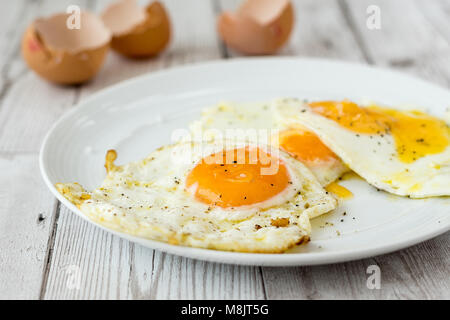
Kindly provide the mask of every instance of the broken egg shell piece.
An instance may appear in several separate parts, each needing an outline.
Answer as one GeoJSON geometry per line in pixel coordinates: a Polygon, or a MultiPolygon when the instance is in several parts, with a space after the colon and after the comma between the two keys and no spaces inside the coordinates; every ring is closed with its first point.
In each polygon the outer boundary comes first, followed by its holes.
{"type": "Polygon", "coordinates": [[[94,15],[88,12],[81,12],[79,18],[80,28],[69,28],[67,22],[71,15],[63,13],[54,15],[48,18],[37,19],[26,30],[22,40],[22,54],[29,67],[42,77],[52,82],[60,84],[79,84],[87,81],[96,75],[102,66],[109,48],[109,44],[111,39],[111,34],[100,19],[94,15]]]}
{"type": "Polygon", "coordinates": [[[218,23],[218,30],[220,35],[227,46],[239,52],[250,55],[264,55],[276,53],[288,40],[293,28],[294,22],[294,11],[291,2],[287,0],[247,0],[238,10],[236,13],[226,12],[219,16],[218,23]]]}
{"type": "Polygon", "coordinates": [[[146,11],[139,6],[136,0],[121,0],[110,5],[104,12],[101,17],[104,23],[109,29],[115,37],[123,36],[131,32],[136,26],[145,22],[146,18],[146,11]]]}
{"type": "Polygon", "coordinates": [[[156,1],[150,4],[146,9],[138,7],[136,1],[132,0],[121,0],[107,8],[103,14],[102,18],[105,24],[112,32],[113,36],[111,45],[114,50],[125,56],[135,58],[143,58],[155,56],[166,48],[170,40],[171,32],[170,19],[164,7],[160,2],[156,1]]]}

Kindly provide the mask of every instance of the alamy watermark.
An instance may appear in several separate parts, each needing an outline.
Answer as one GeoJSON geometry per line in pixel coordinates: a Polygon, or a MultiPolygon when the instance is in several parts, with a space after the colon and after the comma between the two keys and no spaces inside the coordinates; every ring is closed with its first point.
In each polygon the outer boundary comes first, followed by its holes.
{"type": "Polygon", "coordinates": [[[72,30],[76,29],[77,30],[81,29],[81,9],[79,6],[75,5],[71,5],[67,7],[66,12],[69,15],[66,21],[66,25],[68,29],[72,30]]]}
{"type": "Polygon", "coordinates": [[[379,6],[375,5],[369,5],[366,10],[367,17],[366,22],[366,27],[370,30],[380,30],[381,28],[381,9],[379,6]]]}
{"type": "Polygon", "coordinates": [[[377,290],[381,289],[381,270],[379,266],[377,265],[371,265],[367,267],[366,272],[369,276],[368,277],[366,283],[367,288],[371,290],[377,289],[377,290]]]}
{"type": "Polygon", "coordinates": [[[81,275],[82,277],[81,268],[77,265],[69,265],[64,268],[65,273],[66,277],[66,287],[70,290],[79,290],[81,287],[81,275]]]}

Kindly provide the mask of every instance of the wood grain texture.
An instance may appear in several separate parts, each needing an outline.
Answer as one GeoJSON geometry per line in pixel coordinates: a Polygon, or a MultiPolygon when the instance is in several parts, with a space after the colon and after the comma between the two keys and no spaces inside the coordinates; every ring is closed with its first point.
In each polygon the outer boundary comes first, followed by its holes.
{"type": "Polygon", "coordinates": [[[449,241],[450,237],[448,233],[424,243],[398,252],[367,259],[345,263],[330,265],[307,267],[285,268],[263,268],[264,281],[268,299],[448,299],[450,295],[450,283],[448,279],[449,269],[449,241]],[[380,266],[381,276],[381,289],[368,289],[367,284],[368,275],[367,268],[372,265],[380,266]]]}
{"type": "Polygon", "coordinates": [[[37,155],[33,154],[8,154],[2,153],[0,157],[0,249],[0,299],[18,298],[23,299],[39,299],[43,270],[46,264],[46,256],[48,240],[53,227],[52,217],[56,204],[56,200],[47,190],[39,174],[37,155]]]}
{"type": "Polygon", "coordinates": [[[0,145],[0,228],[0,298],[16,298],[39,299],[41,291],[41,286],[46,267],[50,240],[52,236],[57,203],[44,184],[39,172],[37,152],[43,135],[51,123],[59,117],[66,106],[73,103],[74,95],[65,93],[39,80],[27,69],[20,56],[20,47],[21,37],[26,26],[37,15],[47,15],[54,11],[54,2],[10,1],[1,3],[0,18],[0,145]]]}
{"type": "Polygon", "coordinates": [[[351,30],[346,23],[345,18],[341,13],[339,6],[337,1],[333,0],[318,1],[310,0],[305,1],[301,0],[293,1],[295,7],[296,25],[292,35],[292,39],[286,51],[287,54],[299,56],[319,57],[352,61],[363,61],[364,57],[357,43],[351,30]]]}
{"type": "MultiPolygon", "coordinates": [[[[366,55],[369,62],[384,67],[388,67],[419,76],[423,78],[445,86],[450,86],[450,51],[449,42],[429,21],[414,1],[402,0],[397,1],[381,0],[340,0],[341,7],[346,17],[354,28],[354,33],[366,55]],[[381,29],[370,30],[366,25],[367,14],[366,10],[369,5],[375,5],[380,8],[381,18],[381,29]]],[[[430,3],[430,7],[435,5],[430,3]]]]}
{"type": "Polygon", "coordinates": [[[426,2],[418,0],[415,0],[415,4],[424,15],[430,24],[435,27],[436,31],[438,32],[450,42],[450,29],[449,25],[450,9],[450,2],[447,0],[436,0],[432,6],[428,6],[426,2]]]}
{"type": "MultiPolygon", "coordinates": [[[[172,17],[174,32],[171,48],[155,59],[134,61],[125,59],[113,53],[109,54],[105,66],[94,80],[85,86],[73,87],[59,87],[44,82],[26,68],[19,54],[21,33],[33,18],[64,10],[70,3],[99,13],[110,0],[60,1],[45,0],[39,1],[18,0],[1,3],[0,15],[0,274],[0,298],[61,299],[348,299],[450,299],[449,261],[450,233],[402,251],[369,259],[326,266],[287,268],[265,268],[225,265],[192,260],[154,251],[118,238],[93,226],[58,204],[43,183],[38,170],[38,151],[44,135],[52,124],[76,103],[101,89],[134,76],[185,63],[240,56],[224,46],[216,35],[215,15],[222,10],[236,8],[240,0],[164,0],[172,17]],[[366,268],[373,264],[380,266],[382,275],[381,290],[368,290],[366,268]]],[[[447,86],[450,78],[449,47],[450,31],[448,24],[449,4],[444,0],[423,1],[353,0],[295,0],[297,23],[290,42],[279,54],[284,55],[323,57],[364,62],[401,70],[447,86]],[[381,7],[382,30],[368,30],[366,26],[366,9],[369,4],[381,7]]]]}

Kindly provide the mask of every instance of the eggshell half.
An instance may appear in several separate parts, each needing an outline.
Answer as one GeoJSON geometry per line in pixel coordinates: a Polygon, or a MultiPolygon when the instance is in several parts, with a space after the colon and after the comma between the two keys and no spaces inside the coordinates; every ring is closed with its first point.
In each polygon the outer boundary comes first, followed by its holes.
{"type": "Polygon", "coordinates": [[[111,44],[113,49],[125,56],[135,58],[142,58],[154,56],[158,54],[166,48],[170,40],[171,32],[170,19],[164,7],[160,2],[156,1],[147,6],[146,9],[140,8],[134,0],[121,0],[107,8],[103,14],[102,18],[105,24],[112,32],[113,36],[111,44]]]}
{"type": "Polygon", "coordinates": [[[80,29],[69,29],[66,24],[70,15],[64,13],[45,18],[38,19],[31,24],[26,30],[22,40],[22,54],[29,67],[42,77],[50,81],[61,84],[79,84],[87,81],[94,77],[100,69],[108,52],[111,35],[110,31],[105,27],[101,19],[90,13],[85,11],[80,13],[80,29]]]}
{"type": "Polygon", "coordinates": [[[219,16],[218,23],[218,31],[223,40],[227,45],[235,50],[245,54],[256,55],[272,54],[277,52],[288,40],[294,24],[294,14],[292,5],[289,0],[247,0],[238,10],[236,13],[226,12],[219,16]]]}

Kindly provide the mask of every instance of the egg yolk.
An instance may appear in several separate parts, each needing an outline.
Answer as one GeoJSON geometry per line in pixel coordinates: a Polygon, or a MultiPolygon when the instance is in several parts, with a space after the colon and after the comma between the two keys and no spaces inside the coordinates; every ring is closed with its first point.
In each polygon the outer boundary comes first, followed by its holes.
{"type": "Polygon", "coordinates": [[[322,161],[337,160],[338,158],[328,147],[324,145],[317,135],[309,131],[300,129],[290,129],[280,133],[279,140],[279,146],[285,151],[295,158],[303,162],[315,162],[318,160],[322,161]]]}
{"type": "Polygon", "coordinates": [[[325,187],[325,189],[329,192],[331,192],[340,198],[345,199],[349,199],[353,197],[353,193],[351,191],[340,185],[335,182],[333,182],[325,187]]]}
{"type": "Polygon", "coordinates": [[[354,103],[349,101],[336,102],[334,101],[311,102],[309,105],[314,112],[334,121],[340,125],[354,132],[363,134],[378,135],[390,134],[394,139],[396,146],[396,150],[400,161],[407,163],[411,163],[422,157],[433,154],[439,153],[446,149],[450,143],[450,130],[444,121],[421,112],[415,111],[404,112],[375,106],[361,107],[354,103]]]}
{"type": "Polygon", "coordinates": [[[251,148],[247,147],[222,151],[204,158],[189,174],[186,181],[186,185],[187,189],[193,192],[197,200],[210,205],[219,206],[223,208],[237,207],[255,204],[268,200],[285,190],[289,183],[290,177],[286,167],[280,159],[263,151],[259,148],[251,148]],[[277,170],[273,170],[272,174],[264,174],[264,169],[269,169],[274,167],[275,162],[277,170]]]}

